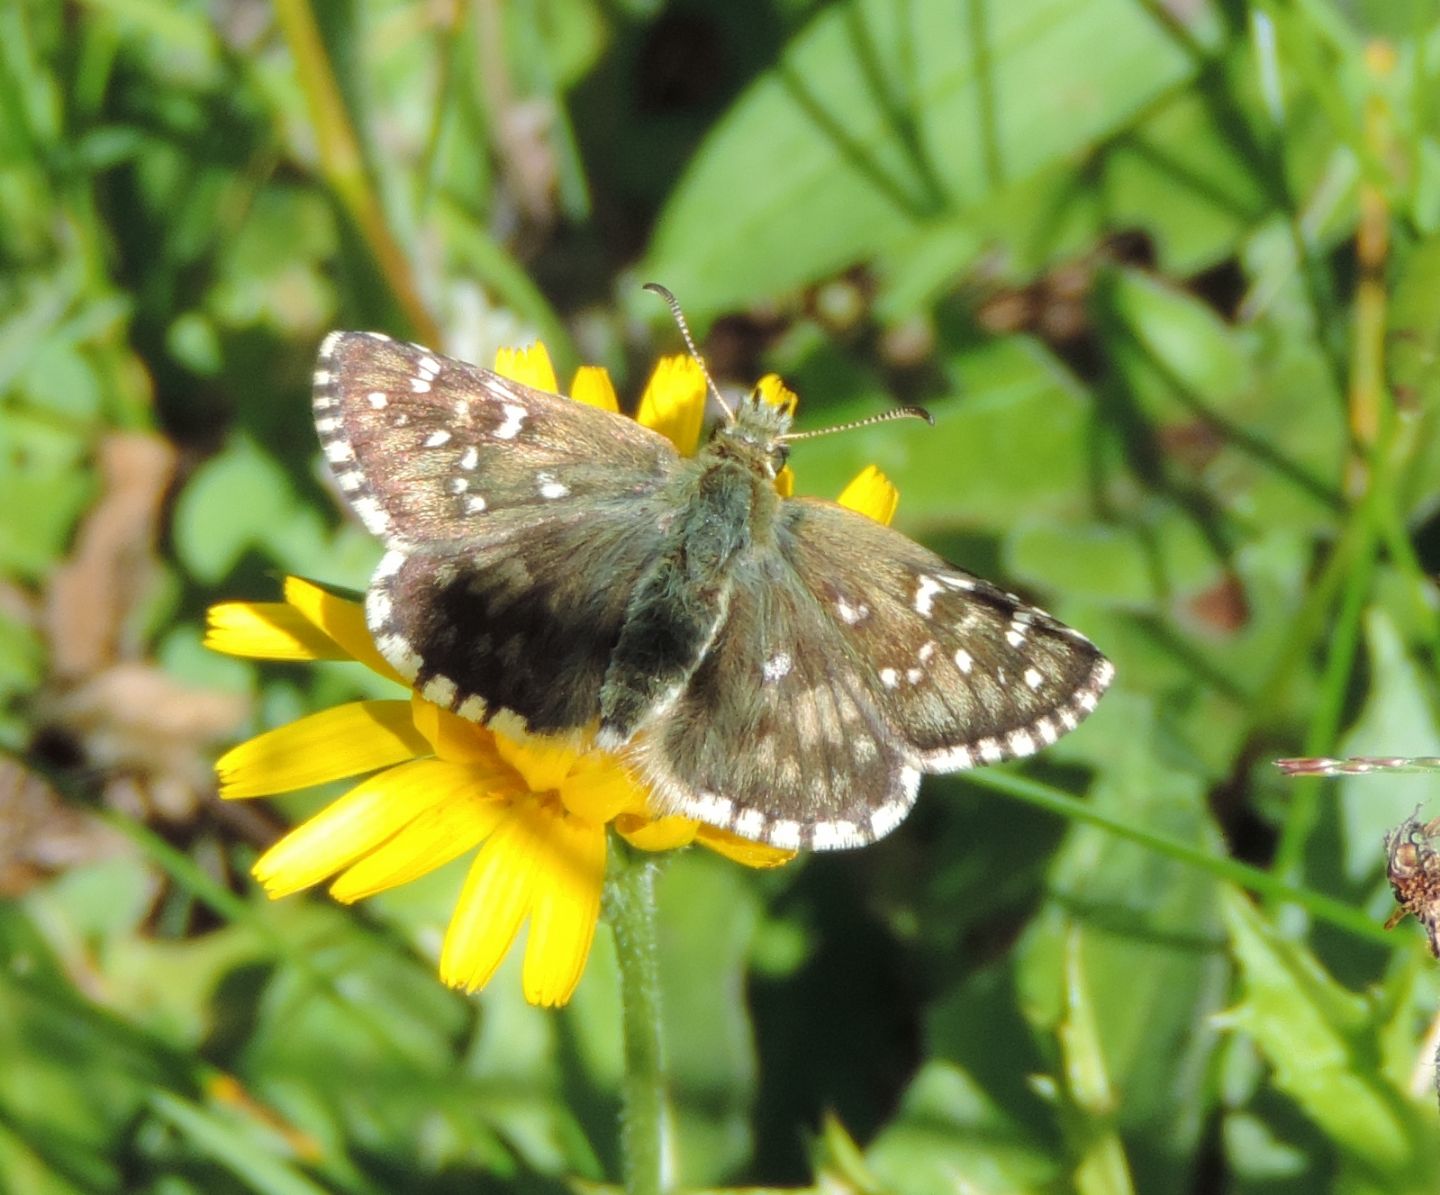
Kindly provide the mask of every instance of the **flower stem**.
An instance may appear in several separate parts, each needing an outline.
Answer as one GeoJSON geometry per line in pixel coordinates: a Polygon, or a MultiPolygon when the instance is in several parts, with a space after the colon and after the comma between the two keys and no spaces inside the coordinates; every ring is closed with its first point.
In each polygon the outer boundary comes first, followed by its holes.
{"type": "Polygon", "coordinates": [[[638,854],[616,842],[617,857],[608,877],[605,914],[613,930],[620,976],[625,1068],[620,1136],[624,1189],[627,1195],[662,1195],[668,1188],[665,1161],[665,1147],[667,1132],[666,1081],[661,1029],[655,894],[655,880],[661,866],[654,857],[638,854]]]}

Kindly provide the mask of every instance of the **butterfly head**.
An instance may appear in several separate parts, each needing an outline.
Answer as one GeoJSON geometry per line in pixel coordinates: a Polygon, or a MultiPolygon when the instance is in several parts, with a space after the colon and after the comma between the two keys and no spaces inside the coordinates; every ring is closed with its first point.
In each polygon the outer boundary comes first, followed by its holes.
{"type": "Polygon", "coordinates": [[[719,424],[712,435],[711,444],[716,453],[742,460],[772,479],[778,475],[788,459],[789,447],[784,441],[792,421],[792,415],[788,407],[767,402],[757,390],[741,401],[734,411],[733,417],[719,424]]]}

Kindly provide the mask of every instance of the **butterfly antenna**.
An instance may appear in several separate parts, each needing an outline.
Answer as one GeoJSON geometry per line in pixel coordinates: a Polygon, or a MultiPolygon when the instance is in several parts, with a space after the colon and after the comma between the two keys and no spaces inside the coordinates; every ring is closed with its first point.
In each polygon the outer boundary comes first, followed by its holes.
{"type": "Polygon", "coordinates": [[[826,428],[782,435],[778,438],[785,443],[851,430],[900,419],[913,418],[924,420],[933,427],[936,420],[926,409],[916,406],[907,406],[889,410],[858,420],[826,428]]]}
{"type": "Polygon", "coordinates": [[[703,358],[698,350],[678,301],[672,292],[658,283],[649,282],[642,285],[644,289],[658,295],[666,302],[681,333],[692,357],[696,362],[710,390],[728,419],[733,422],[735,418],[734,411],[724,397],[708,371],[703,358]]]}

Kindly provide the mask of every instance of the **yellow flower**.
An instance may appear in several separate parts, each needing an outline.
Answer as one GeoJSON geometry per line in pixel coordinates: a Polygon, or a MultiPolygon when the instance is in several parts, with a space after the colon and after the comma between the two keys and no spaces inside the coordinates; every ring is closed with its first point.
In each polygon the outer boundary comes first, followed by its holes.
{"type": "MultiPolygon", "coordinates": [[[[561,739],[503,733],[462,719],[411,691],[408,698],[356,701],[311,715],[242,743],[217,761],[221,797],[239,798],[276,794],[369,773],[354,788],[279,840],[255,864],[254,873],[271,897],[280,897],[330,879],[330,894],[347,903],[407,882],[469,852],[476,852],[443,942],[439,970],[444,983],[473,992],[487,983],[528,920],[522,983],[526,1000],[546,1007],[566,1003],[583,973],[599,913],[609,826],[642,851],[663,851],[697,843],[749,867],[774,867],[795,854],[677,816],[654,816],[645,790],[618,757],[561,739]]],[[[403,686],[405,682],[379,654],[369,636],[361,605],[293,576],[285,582],[284,603],[223,603],[210,609],[206,645],[228,654],[276,660],[355,660],[403,686]]],[[[704,379],[692,358],[662,359],[643,395],[637,418],[669,437],[684,454],[697,450],[705,396],[704,379]]],[[[855,479],[840,497],[842,503],[887,523],[895,507],[895,489],[873,466],[855,479]]],[[[558,389],[552,364],[542,345],[498,355],[497,371],[549,392],[558,389]]],[[[617,412],[616,394],[604,370],[588,367],[578,372],[571,389],[573,399],[617,412]]],[[[773,376],[760,384],[767,401],[794,403],[794,396],[773,376]]],[[[792,484],[787,469],[776,484],[786,494],[792,484]]]]}

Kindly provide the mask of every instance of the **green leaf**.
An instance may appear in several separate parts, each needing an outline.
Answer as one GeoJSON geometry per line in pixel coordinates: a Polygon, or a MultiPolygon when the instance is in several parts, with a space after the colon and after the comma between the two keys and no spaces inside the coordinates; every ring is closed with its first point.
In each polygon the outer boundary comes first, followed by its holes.
{"type": "Polygon", "coordinates": [[[936,1058],[924,1063],[906,1092],[898,1114],[870,1146],[865,1157],[872,1170],[895,1195],[933,1195],[938,1191],[971,1189],[985,1192],[1047,1190],[1060,1177],[1055,1154],[1030,1123],[1012,1117],[974,1077],[952,1062],[936,1058]]]}
{"type": "Polygon", "coordinates": [[[1440,1186],[1440,1127],[1436,1123],[1432,1100],[1422,1104],[1390,1084],[1380,1067],[1380,1027],[1368,1000],[1339,986],[1303,947],[1279,936],[1246,897],[1232,890],[1227,892],[1222,906],[1242,984],[1242,1000],[1226,1018],[1231,1028],[1251,1037],[1274,1071],[1274,1082],[1320,1127],[1342,1156],[1344,1191],[1428,1195],[1440,1186]]]}
{"type": "MultiPolygon", "coordinates": [[[[796,451],[795,463],[799,492],[833,497],[867,464],[876,464],[901,490],[897,524],[907,531],[962,528],[1001,531],[1012,525],[1017,510],[1036,518],[1077,510],[1088,494],[1085,443],[1093,415],[1083,390],[1039,344],[1023,337],[979,342],[958,350],[948,363],[956,396],[931,405],[936,424],[930,430],[919,424],[887,425],[846,433],[796,451]],[[1037,426],[1046,429],[1042,438],[1032,434],[1037,426]]],[[[838,422],[876,412],[872,402],[827,409],[827,420],[838,422]]]]}
{"type": "Polygon", "coordinates": [[[198,579],[214,585],[234,569],[246,551],[258,547],[270,537],[284,534],[295,507],[294,489],[287,475],[273,460],[245,437],[235,436],[220,454],[205,463],[193,476],[175,505],[174,532],[176,551],[188,570],[198,579]]]}
{"type": "MultiPolygon", "coordinates": [[[[707,140],[665,209],[641,272],[671,286],[698,320],[762,295],[807,283],[937,223],[955,222],[1003,187],[1088,150],[1130,123],[1148,104],[1195,73],[1197,58],[1159,16],[1130,0],[1036,0],[1026,5],[984,0],[959,8],[945,0],[896,5],[885,0],[854,0],[824,10],[787,48],[777,66],[754,83],[707,140]]],[[[1201,8],[1183,34],[1199,47],[1216,36],[1208,9],[1201,8]]]]}
{"type": "MultiPolygon", "coordinates": [[[[1228,975],[1217,909],[1219,884],[1209,876],[1095,828],[1075,827],[1052,864],[1050,905],[1026,933],[1018,977],[1024,1006],[1041,1031],[1056,1032],[1066,1016],[1069,974],[1067,951],[1078,951],[1104,1068],[1115,1091],[1125,1093],[1115,1112],[1117,1126],[1128,1140],[1144,1139],[1149,1148],[1133,1157],[1136,1190],[1173,1190],[1193,1165],[1213,1096],[1205,1076],[1216,1039],[1206,1020],[1224,1005],[1228,975]]],[[[1104,714],[1127,734],[1106,744],[1109,765],[1091,786],[1090,801],[1112,817],[1218,853],[1220,837],[1206,809],[1204,789],[1194,774],[1167,766],[1155,753],[1157,715],[1149,699],[1116,691],[1106,696],[1104,714]]]]}

